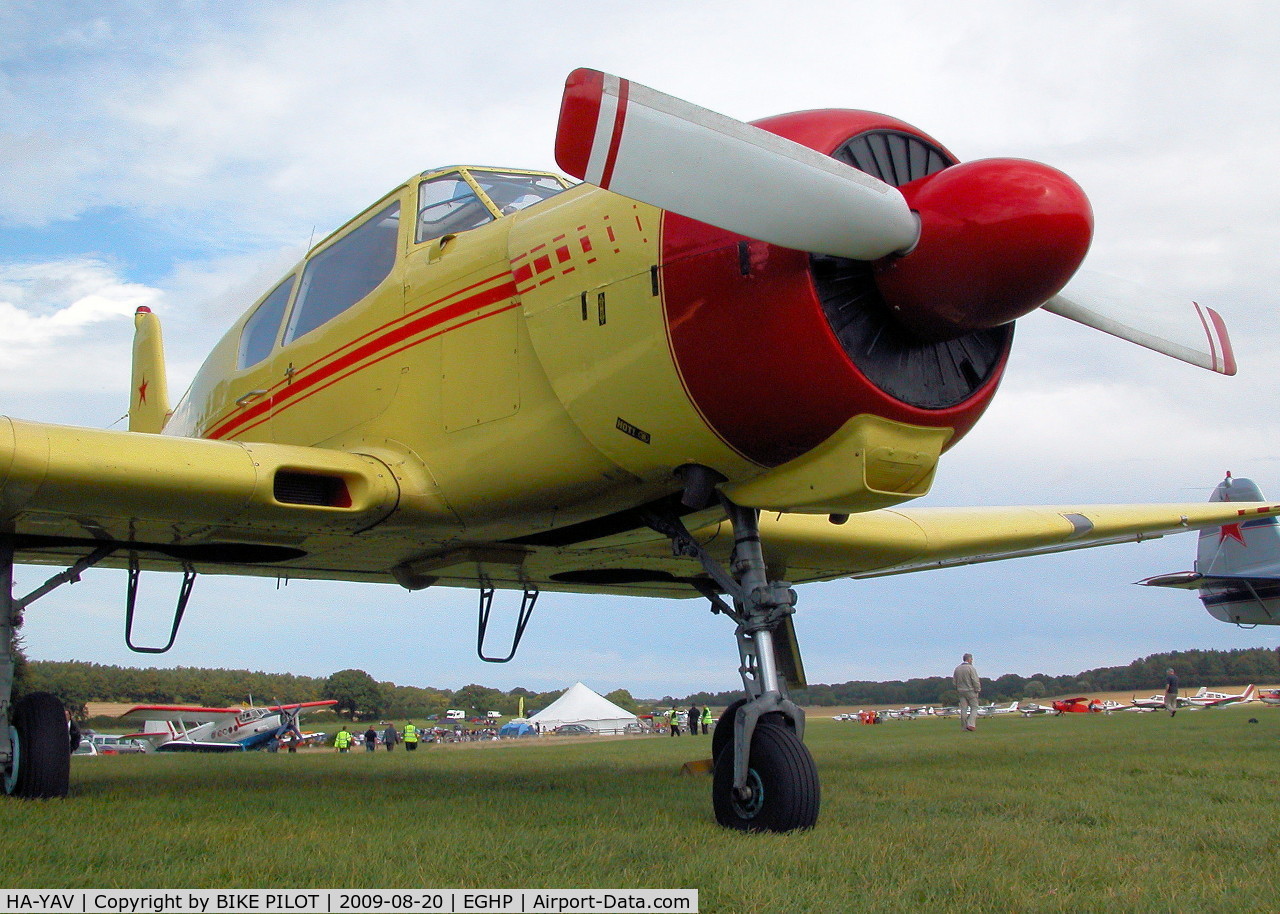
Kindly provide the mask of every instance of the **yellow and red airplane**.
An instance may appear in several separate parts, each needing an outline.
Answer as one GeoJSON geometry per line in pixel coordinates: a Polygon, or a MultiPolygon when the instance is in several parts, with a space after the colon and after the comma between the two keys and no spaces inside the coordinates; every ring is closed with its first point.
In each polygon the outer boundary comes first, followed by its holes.
{"type": "MultiPolygon", "coordinates": [[[[106,431],[0,419],[0,560],[8,602],[0,645],[30,602],[93,565],[129,569],[125,630],[132,647],[132,609],[143,570],[185,574],[172,634],[199,572],[479,588],[481,650],[495,590],[524,592],[512,652],[540,591],[702,597],[735,622],[745,694],[716,728],[713,804],[719,823],[744,830],[787,831],[816,823],[820,789],[800,709],[786,696],[804,676],[791,622],[797,582],[880,575],[1153,537],[1280,512],[1266,503],[934,509],[897,507],[928,492],[940,457],[972,427],[994,395],[1011,348],[1015,318],[1041,307],[1223,374],[1235,372],[1226,330],[1216,313],[1189,303],[1172,323],[1106,288],[1071,282],[1090,242],[1093,215],[1081,188],[1054,168],[1010,158],[961,163],[937,141],[906,123],[868,111],[807,111],[745,125],[615,76],[579,69],[565,85],[556,159],[580,184],[547,172],[470,166],[429,170],[400,185],[317,245],[226,332],[177,404],[170,410],[158,318],[144,308],[137,313],[129,431],[106,431]],[[31,596],[12,597],[13,563],[67,566],[31,596]]],[[[66,729],[57,699],[39,694],[16,703],[0,735],[6,790],[24,797],[67,793],[66,729]]],[[[8,705],[12,662],[0,656],[0,695],[8,705]]]]}

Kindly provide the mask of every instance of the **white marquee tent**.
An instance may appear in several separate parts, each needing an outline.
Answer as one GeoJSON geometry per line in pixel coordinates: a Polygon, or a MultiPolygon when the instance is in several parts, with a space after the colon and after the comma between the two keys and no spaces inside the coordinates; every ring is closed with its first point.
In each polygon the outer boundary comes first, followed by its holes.
{"type": "Polygon", "coordinates": [[[551,704],[529,718],[529,723],[538,725],[545,733],[563,724],[572,723],[582,724],[600,732],[620,732],[629,725],[638,723],[636,716],[603,697],[579,681],[551,704]]]}

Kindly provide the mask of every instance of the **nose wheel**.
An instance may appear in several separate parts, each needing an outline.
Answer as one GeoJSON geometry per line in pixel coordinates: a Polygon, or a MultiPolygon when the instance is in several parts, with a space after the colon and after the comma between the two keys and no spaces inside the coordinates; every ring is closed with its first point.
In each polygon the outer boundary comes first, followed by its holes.
{"type": "Polygon", "coordinates": [[[750,746],[746,783],[740,788],[734,786],[734,747],[731,743],[723,747],[715,761],[712,790],[713,805],[717,822],[723,827],[752,832],[785,832],[813,827],[817,822],[820,800],[820,788],[816,766],[806,746],[785,721],[761,720],[755,727],[750,746]]]}

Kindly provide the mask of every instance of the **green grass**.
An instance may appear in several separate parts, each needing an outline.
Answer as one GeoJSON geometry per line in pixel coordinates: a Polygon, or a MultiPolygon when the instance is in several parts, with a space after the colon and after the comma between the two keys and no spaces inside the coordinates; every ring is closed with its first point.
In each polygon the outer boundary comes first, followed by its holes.
{"type": "Polygon", "coordinates": [[[682,777],[680,764],[707,754],[709,737],[605,739],[577,743],[428,746],[417,752],[75,758],[71,801],[0,802],[0,888],[349,888],[698,888],[702,912],[907,911],[1273,911],[1280,907],[1280,831],[1274,775],[1280,755],[1280,711],[1249,707],[1196,713],[984,720],[976,734],[963,734],[954,721],[895,722],[873,727],[812,718],[808,738],[823,778],[823,810],[817,829],[797,835],[748,835],[726,832],[713,824],[707,777],[682,777]]]}

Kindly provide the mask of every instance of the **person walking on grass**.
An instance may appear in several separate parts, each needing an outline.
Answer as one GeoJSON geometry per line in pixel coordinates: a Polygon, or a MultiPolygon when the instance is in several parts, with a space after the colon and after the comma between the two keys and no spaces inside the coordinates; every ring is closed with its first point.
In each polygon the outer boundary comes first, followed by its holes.
{"type": "Polygon", "coordinates": [[[972,654],[965,653],[959,666],[954,670],[953,680],[960,697],[959,708],[963,729],[967,731],[975,731],[981,686],[980,678],[973,664],[972,654]]]}
{"type": "Polygon", "coordinates": [[[377,732],[371,723],[364,735],[364,745],[367,752],[371,752],[375,751],[377,742],[377,732]]]}
{"type": "Polygon", "coordinates": [[[1178,700],[1178,689],[1179,683],[1178,678],[1174,670],[1170,668],[1166,670],[1166,676],[1165,697],[1164,701],[1165,707],[1170,713],[1171,717],[1176,715],[1178,700]]]}
{"type": "Polygon", "coordinates": [[[393,723],[389,722],[383,734],[383,738],[387,751],[393,751],[395,744],[399,739],[399,735],[393,723]]]}
{"type": "Polygon", "coordinates": [[[335,736],[334,745],[339,753],[347,753],[350,747],[352,740],[352,735],[344,724],[341,729],[335,736]]]}

